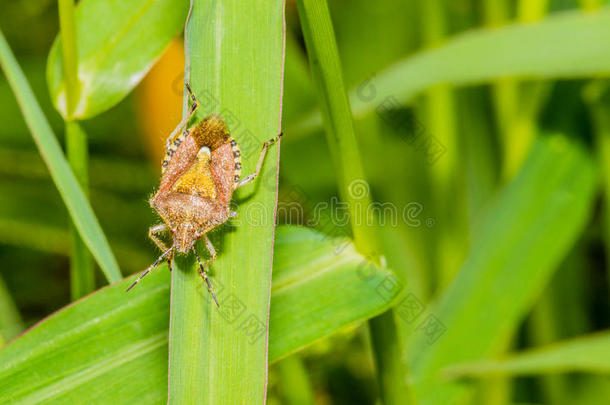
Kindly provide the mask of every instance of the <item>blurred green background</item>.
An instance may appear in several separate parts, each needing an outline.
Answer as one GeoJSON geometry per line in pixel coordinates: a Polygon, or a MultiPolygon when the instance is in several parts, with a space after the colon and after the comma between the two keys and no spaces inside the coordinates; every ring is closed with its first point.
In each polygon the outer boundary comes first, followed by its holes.
{"type": "MultiPolygon", "coordinates": [[[[448,84],[434,85],[408,103],[397,100],[377,99],[375,112],[356,120],[356,133],[373,201],[390,204],[401,212],[410,206],[409,221],[388,222],[380,229],[383,250],[391,268],[400,273],[419,302],[426,303],[439,296],[456,276],[503,188],[514,179],[542,134],[560,132],[595,162],[597,180],[594,199],[586,205],[585,223],[557,252],[552,274],[516,331],[503,344],[504,352],[534,347],[609,328],[608,244],[610,231],[607,218],[608,174],[610,174],[610,97],[608,82],[594,75],[561,81],[503,78],[479,85],[454,87],[448,84]]],[[[175,41],[135,91],[117,106],[93,119],[81,122],[90,139],[90,200],[125,275],[145,269],[154,260],[157,250],[147,238],[148,227],[157,221],[146,201],[157,185],[164,139],[181,117],[183,50],[180,40],[175,41]]],[[[69,259],[69,216],[24,123],[20,110],[4,77],[0,80],[0,294],[10,294],[26,328],[70,302],[69,259]]],[[[603,1],[548,0],[329,0],[346,87],[363,101],[376,97],[376,75],[394,62],[442,45],[460,32],[521,22],[532,24],[566,10],[595,10],[603,1]]],[[[298,202],[304,215],[279,215],[279,223],[311,224],[318,205],[338,196],[332,162],[322,130],[312,130],[302,123],[317,104],[295,2],[287,1],[287,34],[283,125],[286,133],[281,147],[280,205],[298,202]]],[[[310,347],[299,357],[285,359],[270,369],[269,403],[372,404],[378,401],[380,390],[367,327],[361,324],[310,347]]],[[[47,55],[58,30],[57,3],[52,0],[0,0],[0,23],[56,134],[63,136],[63,121],[51,104],[45,76],[47,55]]],[[[610,398],[610,378],[572,373],[559,375],[483,379],[479,382],[472,403],[604,403],[610,398]]],[[[499,249],[518,256],[516,241],[527,244],[528,235],[513,235],[511,240],[487,231],[488,245],[498,236],[499,249]]],[[[519,200],[523,219],[532,214],[528,210],[538,204],[535,193],[520,195],[531,200],[519,200]]],[[[464,55],[456,69],[473,69],[485,55],[464,55]]],[[[334,235],[350,234],[346,226],[317,227],[334,235]]],[[[551,182],[560,152],[545,165],[551,182]]],[[[4,326],[10,338],[18,327],[4,326]]],[[[532,208],[532,213],[544,213],[547,207],[532,208]]],[[[97,285],[105,284],[99,271],[97,285]]]]}

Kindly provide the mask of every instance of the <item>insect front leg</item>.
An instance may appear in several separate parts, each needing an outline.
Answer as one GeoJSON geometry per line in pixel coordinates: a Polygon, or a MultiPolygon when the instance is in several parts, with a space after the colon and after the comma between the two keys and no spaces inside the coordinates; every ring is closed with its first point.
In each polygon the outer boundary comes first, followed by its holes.
{"type": "MultiPolygon", "coordinates": [[[[167,246],[165,244],[156,234],[169,230],[169,227],[165,224],[159,224],[149,228],[149,238],[164,252],[168,250],[167,246]]],[[[168,267],[171,273],[173,269],[173,250],[167,257],[168,267]]]]}
{"type": "Polygon", "coordinates": [[[191,106],[189,112],[180,122],[168,137],[166,143],[166,154],[162,164],[162,168],[164,171],[176,150],[185,137],[186,127],[188,123],[194,115],[199,105],[196,97],[192,91],[192,90],[188,81],[185,85],[191,100],[191,106]]]}
{"type": "Polygon", "coordinates": [[[249,175],[238,183],[235,188],[241,187],[253,181],[259,174],[268,148],[279,140],[284,133],[280,133],[280,134],[273,138],[264,142],[259,157],[255,172],[249,175]]]}

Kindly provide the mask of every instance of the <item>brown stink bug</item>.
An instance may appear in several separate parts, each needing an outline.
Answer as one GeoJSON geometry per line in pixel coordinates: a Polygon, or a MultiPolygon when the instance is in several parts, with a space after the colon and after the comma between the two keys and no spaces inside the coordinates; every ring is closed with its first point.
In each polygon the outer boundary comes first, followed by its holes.
{"type": "Polygon", "coordinates": [[[168,260],[171,270],[171,262],[175,252],[186,254],[193,250],[199,264],[199,272],[217,305],[219,305],[206,273],[206,268],[216,257],[216,251],[206,234],[237,214],[229,209],[234,190],[251,182],[259,175],[267,149],[281,137],[281,133],[263,144],[255,171],[241,180],[241,156],[238,144],[230,134],[222,118],[214,114],[209,115],[194,126],[187,129],[187,124],[194,115],[199,104],[187,81],[186,87],[192,103],[189,113],[168,138],[165,157],[162,164],[162,175],[159,188],[150,200],[150,205],[159,215],[164,223],[151,227],[148,235],[163,252],[160,257],[133,282],[127,291],[134,287],[138,282],[164,260],[168,260]],[[203,263],[194,246],[195,242],[202,238],[212,258],[203,263]],[[172,237],[172,244],[168,247],[157,235],[170,230],[172,237]]]}

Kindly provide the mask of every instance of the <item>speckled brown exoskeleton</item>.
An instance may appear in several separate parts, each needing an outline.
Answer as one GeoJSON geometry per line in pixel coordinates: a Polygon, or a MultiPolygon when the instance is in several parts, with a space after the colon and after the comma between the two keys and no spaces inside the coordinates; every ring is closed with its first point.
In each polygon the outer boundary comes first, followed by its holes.
{"type": "Polygon", "coordinates": [[[159,189],[150,199],[150,205],[159,215],[164,223],[151,227],[148,235],[163,252],[160,257],[133,282],[127,291],[134,287],[138,282],[164,260],[168,260],[170,267],[175,252],[186,254],[193,250],[199,264],[199,272],[217,305],[217,301],[206,272],[206,267],[216,258],[217,252],[206,234],[237,214],[229,209],[234,190],[253,181],[260,172],[268,147],[278,141],[282,134],[264,142],[255,171],[241,180],[241,156],[238,144],[230,134],[226,125],[221,117],[215,114],[211,114],[189,129],[186,129],[189,120],[193,117],[198,106],[197,100],[187,82],[186,86],[191,102],[189,113],[167,139],[166,154],[162,164],[162,174],[159,189]],[[193,245],[198,239],[203,239],[211,258],[204,263],[193,245]],[[168,230],[172,236],[172,244],[168,247],[157,235],[168,230]]]}

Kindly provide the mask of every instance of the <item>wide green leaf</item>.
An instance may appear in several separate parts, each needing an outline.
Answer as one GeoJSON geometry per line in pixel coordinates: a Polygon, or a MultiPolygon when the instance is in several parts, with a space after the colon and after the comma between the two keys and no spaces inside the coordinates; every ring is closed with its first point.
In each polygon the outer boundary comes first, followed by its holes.
{"type": "Polygon", "coordinates": [[[558,343],[513,354],[505,358],[496,360],[484,360],[452,366],[446,369],[446,375],[452,378],[475,377],[483,377],[498,374],[516,376],[555,373],[578,372],[610,374],[610,333],[606,331],[602,333],[581,337],[571,340],[558,343]]]}
{"type": "Polygon", "coordinates": [[[418,327],[426,332],[416,336],[410,347],[413,377],[418,397],[422,404],[455,403],[459,388],[454,384],[444,384],[440,376],[441,369],[454,363],[477,359],[492,354],[502,346],[533,304],[560,261],[570,248],[589,218],[596,182],[596,173],[590,157],[579,147],[561,136],[551,136],[539,141],[514,181],[504,189],[476,231],[469,256],[455,279],[441,295],[432,310],[435,315],[418,327]]]}
{"type": "MultiPolygon", "coordinates": [[[[606,44],[610,42],[610,6],[593,13],[574,11],[557,13],[538,23],[518,23],[498,28],[484,28],[458,35],[441,46],[399,61],[353,89],[349,96],[354,115],[360,117],[375,110],[381,113],[398,105],[408,103],[420,92],[436,84],[445,83],[464,85],[483,83],[502,77],[519,77],[535,79],[579,78],[594,75],[610,75],[610,56],[606,44]]],[[[308,115],[290,130],[300,132],[307,132],[320,127],[322,122],[320,114],[316,112],[308,115]]]]}
{"type": "Polygon", "coordinates": [[[81,0],[76,10],[76,28],[79,90],[73,114],[69,116],[66,104],[66,88],[61,55],[61,39],[57,37],[50,51],[47,66],[47,79],[52,100],[55,106],[65,118],[83,119],[95,116],[117,104],[135,87],[169,43],[182,29],[188,8],[188,0],[81,0]]]}
{"type": "Polygon", "coordinates": [[[120,280],[121,276],[119,268],[105,236],[90,205],[67,162],[62,150],[25,77],[1,32],[0,33],[0,64],[16,97],[25,119],[27,125],[47,166],[53,180],[66,205],[75,227],[95,258],[109,281],[115,281],[120,280]]]}
{"type": "MultiPolygon", "coordinates": [[[[40,323],[0,352],[0,403],[29,404],[41,403],[158,404],[167,401],[168,328],[170,292],[169,273],[165,266],[155,271],[129,293],[124,293],[133,278],[105,288],[67,307],[40,323]]],[[[332,238],[305,228],[293,227],[278,227],[275,247],[274,278],[270,317],[269,360],[275,361],[341,329],[381,313],[392,306],[401,289],[391,271],[375,267],[358,254],[348,238],[332,238]]],[[[255,343],[266,338],[242,325],[250,313],[243,313],[234,318],[228,317],[226,304],[219,309],[212,308],[218,315],[210,327],[215,330],[226,325],[247,342],[255,343]]],[[[194,279],[197,291],[204,296],[208,294],[202,282],[194,279]]],[[[231,368],[229,362],[218,367],[231,368]]]]}

